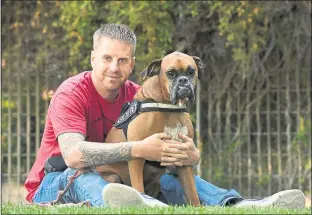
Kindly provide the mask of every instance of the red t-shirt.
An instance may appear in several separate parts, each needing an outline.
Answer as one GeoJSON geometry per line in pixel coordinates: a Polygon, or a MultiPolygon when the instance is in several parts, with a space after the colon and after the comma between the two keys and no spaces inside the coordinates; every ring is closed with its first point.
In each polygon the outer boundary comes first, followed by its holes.
{"type": "Polygon", "coordinates": [[[103,99],[96,90],[91,79],[91,72],[83,72],[75,76],[69,78],[61,84],[55,93],[50,103],[46,119],[45,127],[40,147],[37,153],[36,160],[25,182],[25,187],[29,193],[26,198],[27,201],[32,202],[33,197],[44,176],[44,162],[50,157],[61,154],[57,138],[61,133],[68,132],[77,132],[85,135],[87,141],[98,142],[103,142],[110,129],[119,116],[123,104],[128,101],[132,101],[135,94],[140,87],[140,86],[130,81],[126,82],[119,92],[118,98],[112,102],[103,99]]]}

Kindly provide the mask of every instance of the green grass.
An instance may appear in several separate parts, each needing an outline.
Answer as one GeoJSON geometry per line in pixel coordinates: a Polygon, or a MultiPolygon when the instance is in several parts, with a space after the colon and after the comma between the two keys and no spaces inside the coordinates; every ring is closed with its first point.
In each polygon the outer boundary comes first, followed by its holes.
{"type": "Polygon", "coordinates": [[[2,205],[2,209],[1,210],[2,214],[311,214],[311,208],[307,208],[299,210],[278,208],[259,208],[255,209],[251,208],[245,208],[221,207],[217,206],[213,207],[202,207],[196,208],[188,206],[161,208],[132,207],[125,207],[116,209],[110,208],[83,207],[64,207],[52,206],[48,207],[32,205],[22,204],[7,203],[2,205]]]}

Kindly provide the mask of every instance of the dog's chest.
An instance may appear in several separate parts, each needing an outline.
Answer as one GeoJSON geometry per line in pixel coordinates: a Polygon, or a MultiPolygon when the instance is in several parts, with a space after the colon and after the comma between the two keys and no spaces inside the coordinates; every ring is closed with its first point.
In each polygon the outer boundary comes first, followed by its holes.
{"type": "Polygon", "coordinates": [[[128,132],[128,141],[142,140],[153,134],[158,133],[167,132],[174,140],[181,141],[178,136],[179,132],[192,138],[193,138],[193,132],[192,134],[193,129],[191,120],[188,113],[178,113],[156,112],[145,112],[140,114],[137,118],[129,123],[128,132]]]}
{"type": "Polygon", "coordinates": [[[164,128],[164,132],[168,134],[172,137],[172,139],[179,141],[181,141],[181,140],[178,135],[178,133],[182,133],[184,135],[188,135],[188,130],[187,126],[183,125],[179,122],[175,125],[177,126],[165,126],[164,128]]]}

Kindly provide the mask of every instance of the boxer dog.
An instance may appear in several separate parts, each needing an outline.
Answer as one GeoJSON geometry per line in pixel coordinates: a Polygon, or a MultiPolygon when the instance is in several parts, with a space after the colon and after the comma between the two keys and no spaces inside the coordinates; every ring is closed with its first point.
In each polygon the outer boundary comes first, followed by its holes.
{"type": "MultiPolygon", "coordinates": [[[[110,143],[114,142],[137,141],[142,140],[155,133],[167,132],[174,139],[181,142],[182,141],[178,136],[178,132],[188,136],[193,139],[194,137],[194,131],[189,113],[187,112],[186,103],[195,101],[195,96],[194,91],[197,79],[200,79],[203,74],[203,64],[200,58],[195,56],[191,56],[178,52],[173,52],[162,59],[158,59],[151,62],[146,69],[141,72],[144,81],[148,77],[134,97],[134,102],[123,107],[121,115],[108,134],[105,142],[110,143]]],[[[161,168],[158,162],[145,161],[144,159],[134,159],[127,162],[123,162],[101,166],[96,168],[100,175],[105,179],[108,173],[113,173],[118,175],[123,183],[131,186],[139,191],[155,197],[160,192],[159,184],[155,187],[156,181],[165,173],[165,168],[161,168]],[[146,177],[153,181],[146,181],[146,177]]],[[[200,204],[196,189],[192,167],[189,166],[178,167],[178,177],[184,190],[185,195],[188,203],[194,206],[199,206],[200,204]]],[[[117,180],[112,182],[121,182],[117,180]]]]}

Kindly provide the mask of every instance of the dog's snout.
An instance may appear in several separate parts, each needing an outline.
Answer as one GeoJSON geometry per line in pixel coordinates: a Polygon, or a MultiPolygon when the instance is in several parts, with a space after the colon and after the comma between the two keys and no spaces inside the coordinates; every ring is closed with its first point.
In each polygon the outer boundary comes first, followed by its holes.
{"type": "Polygon", "coordinates": [[[184,77],[180,77],[178,80],[179,84],[185,85],[189,83],[189,82],[188,78],[184,77]]]}

